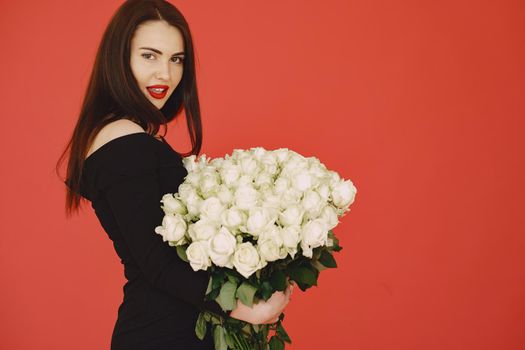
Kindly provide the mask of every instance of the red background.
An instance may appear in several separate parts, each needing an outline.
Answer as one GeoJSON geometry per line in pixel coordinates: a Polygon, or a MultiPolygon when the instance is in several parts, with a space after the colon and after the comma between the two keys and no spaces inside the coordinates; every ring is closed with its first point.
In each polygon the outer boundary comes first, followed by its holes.
{"type": "MultiPolygon", "coordinates": [[[[340,268],[322,272],[318,286],[305,293],[296,292],[286,312],[285,325],[294,342],[290,349],[437,349],[525,349],[525,247],[523,211],[525,168],[524,114],[525,8],[523,1],[379,1],[375,0],[335,1],[184,1],[173,1],[186,16],[193,32],[198,58],[199,85],[204,125],[204,153],[215,158],[236,149],[260,146],[270,149],[287,147],[308,156],[313,156],[354,183],[359,190],[352,210],[335,230],[344,248],[336,257],[340,268]]],[[[47,1],[2,2],[0,14],[1,148],[0,341],[1,349],[108,349],[124,280],[122,268],[111,244],[88,204],[82,214],[67,221],[63,213],[64,188],[53,167],[73,128],[101,34],[120,1],[47,1]]],[[[190,149],[182,122],[172,123],[167,139],[180,152],[190,149]]]]}

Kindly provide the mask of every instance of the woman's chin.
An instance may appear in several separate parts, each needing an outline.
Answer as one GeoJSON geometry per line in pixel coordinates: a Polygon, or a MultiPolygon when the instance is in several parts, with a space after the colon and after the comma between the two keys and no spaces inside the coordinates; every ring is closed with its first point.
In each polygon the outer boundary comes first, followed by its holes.
{"type": "Polygon", "coordinates": [[[160,110],[164,105],[165,103],[163,102],[159,102],[157,101],[153,102],[152,100],[152,103],[156,108],[160,110]]]}

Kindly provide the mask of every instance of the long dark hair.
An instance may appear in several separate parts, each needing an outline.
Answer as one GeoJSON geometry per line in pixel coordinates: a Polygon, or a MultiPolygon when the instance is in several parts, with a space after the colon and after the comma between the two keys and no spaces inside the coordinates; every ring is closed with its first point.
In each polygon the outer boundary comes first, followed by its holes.
{"type": "Polygon", "coordinates": [[[56,171],[59,175],[59,168],[69,151],[66,179],[66,199],[65,208],[67,217],[79,210],[81,198],[79,191],[84,159],[95,136],[108,123],[123,118],[135,121],[149,134],[155,135],[163,124],[165,134],[167,130],[166,125],[184,110],[186,115],[187,125],[192,145],[191,151],[180,155],[185,156],[199,153],[202,145],[202,127],[196,82],[194,52],[189,26],[181,12],[171,4],[162,0],[128,0],[119,7],[111,19],[104,33],[96,55],[94,64],[77,122],[70,139],[56,165],[56,171]],[[142,23],[150,20],[162,20],[179,29],[184,39],[185,58],[183,62],[183,74],[180,83],[160,110],[148,100],[138,86],[130,68],[130,55],[131,39],[137,27],[142,23]]]}

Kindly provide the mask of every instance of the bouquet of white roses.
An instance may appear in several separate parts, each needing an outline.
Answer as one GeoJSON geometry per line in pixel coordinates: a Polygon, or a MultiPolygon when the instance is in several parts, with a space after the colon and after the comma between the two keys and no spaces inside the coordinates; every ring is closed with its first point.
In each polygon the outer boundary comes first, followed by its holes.
{"type": "MultiPolygon", "coordinates": [[[[259,147],[248,150],[235,149],[230,157],[210,159],[206,155],[185,157],[182,162],[189,173],[176,194],[165,194],[161,201],[165,215],[160,226],[155,227],[155,232],[176,249],[179,256],[190,264],[194,270],[209,270],[211,275],[206,295],[208,300],[216,300],[225,311],[234,309],[238,299],[248,307],[260,300],[266,300],[276,291],[284,291],[291,280],[303,291],[316,284],[319,273],[322,269],[337,267],[332,252],[341,250],[333,231],[354,201],[357,190],[351,181],[342,179],[336,172],[328,170],[315,156],[307,158],[286,148],[270,151],[259,147]]],[[[278,323],[270,325],[256,325],[233,318],[226,319],[204,310],[197,319],[196,334],[202,340],[210,323],[213,328],[213,335],[216,349],[284,349],[284,342],[292,343],[282,325],[284,314],[280,315],[278,323]]]]}

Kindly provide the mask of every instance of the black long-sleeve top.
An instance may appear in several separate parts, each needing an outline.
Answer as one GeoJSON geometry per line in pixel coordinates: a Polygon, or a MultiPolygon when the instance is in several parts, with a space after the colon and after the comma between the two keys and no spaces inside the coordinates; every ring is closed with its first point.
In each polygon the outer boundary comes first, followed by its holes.
{"type": "Polygon", "coordinates": [[[202,342],[195,336],[195,324],[200,310],[204,309],[227,316],[215,301],[203,301],[209,280],[208,271],[194,271],[189,264],[179,258],[174,247],[170,247],[153,229],[161,224],[164,215],[160,201],[164,193],[175,193],[187,174],[182,162],[182,158],[164,139],[160,140],[144,132],[138,132],[113,139],[96,150],[85,160],[81,183],[81,195],[90,201],[99,221],[113,243],[115,250],[124,266],[124,274],[127,281],[122,289],[124,293],[111,339],[111,350],[188,349],[214,349],[210,332],[202,342]]]}

